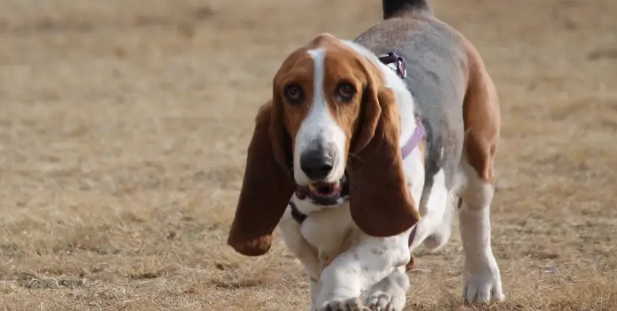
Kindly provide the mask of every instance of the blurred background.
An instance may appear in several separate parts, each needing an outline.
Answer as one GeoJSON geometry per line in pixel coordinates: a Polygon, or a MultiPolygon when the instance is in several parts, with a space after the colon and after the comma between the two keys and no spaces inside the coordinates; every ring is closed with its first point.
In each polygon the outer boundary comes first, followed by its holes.
{"type": "MultiPolygon", "coordinates": [[[[380,0],[297,0],[293,1],[179,0],[0,0],[0,310],[304,310],[308,305],[308,288],[301,265],[288,253],[278,236],[270,254],[256,258],[241,257],[224,244],[234,211],[257,107],[270,98],[272,77],[287,54],[323,31],[344,38],[353,38],[382,18],[380,0]]],[[[430,0],[435,15],[462,32],[477,46],[499,90],[502,116],[502,136],[497,163],[498,187],[492,210],[493,248],[501,269],[507,301],[489,310],[617,310],[617,87],[617,2],[613,0],[539,0],[500,1],[478,0],[430,0]]],[[[455,233],[449,245],[435,253],[418,252],[408,300],[409,310],[473,310],[460,304],[462,258],[460,240],[455,233]]]]}

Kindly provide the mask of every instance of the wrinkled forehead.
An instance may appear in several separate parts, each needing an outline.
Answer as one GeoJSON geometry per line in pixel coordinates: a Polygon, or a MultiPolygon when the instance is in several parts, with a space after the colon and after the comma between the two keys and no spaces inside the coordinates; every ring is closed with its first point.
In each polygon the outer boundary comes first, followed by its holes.
{"type": "Polygon", "coordinates": [[[304,46],[291,53],[282,64],[275,78],[275,84],[286,84],[292,81],[298,83],[314,83],[316,77],[324,80],[350,78],[353,79],[362,79],[361,69],[364,65],[363,59],[361,55],[341,40],[327,34],[322,34],[304,46]]]}

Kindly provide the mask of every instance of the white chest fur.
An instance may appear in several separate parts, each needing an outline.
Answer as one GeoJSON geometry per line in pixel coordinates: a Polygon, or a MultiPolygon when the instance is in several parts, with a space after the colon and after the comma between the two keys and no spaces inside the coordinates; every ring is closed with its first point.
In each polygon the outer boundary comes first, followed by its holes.
{"type": "Polygon", "coordinates": [[[349,243],[349,236],[351,232],[355,227],[352,222],[349,210],[349,204],[345,203],[335,208],[328,208],[313,214],[304,221],[301,227],[301,234],[312,247],[316,249],[320,258],[325,257],[332,253],[336,253],[338,249],[349,243]]]}
{"type": "Polygon", "coordinates": [[[296,256],[300,255],[299,259],[305,264],[308,262],[307,270],[311,270],[310,274],[318,280],[322,269],[326,266],[340,254],[354,244],[358,239],[359,230],[352,221],[348,201],[334,207],[321,207],[314,205],[307,200],[299,200],[293,195],[292,200],[301,212],[308,216],[300,225],[291,215],[290,207],[283,217],[279,226],[283,232],[284,239],[289,248],[296,256]],[[313,257],[311,260],[305,257],[313,257]],[[309,252],[306,248],[310,248],[309,252]]]}

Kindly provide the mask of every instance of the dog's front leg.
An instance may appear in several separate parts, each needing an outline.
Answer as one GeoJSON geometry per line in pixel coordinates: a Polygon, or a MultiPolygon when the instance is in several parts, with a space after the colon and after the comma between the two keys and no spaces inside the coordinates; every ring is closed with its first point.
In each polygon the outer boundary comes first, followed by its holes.
{"type": "Polygon", "coordinates": [[[296,258],[303,264],[310,283],[310,302],[309,311],[314,311],[316,308],[316,300],[321,288],[321,282],[319,282],[321,265],[318,256],[317,251],[312,247],[310,245],[302,235],[299,223],[292,218],[290,208],[288,208],[281,219],[278,225],[284,242],[296,258]]]}
{"type": "Polygon", "coordinates": [[[321,291],[317,299],[318,311],[339,310],[343,311],[370,310],[362,304],[360,297],[363,291],[390,275],[398,267],[407,264],[411,258],[408,245],[409,230],[399,235],[383,238],[369,236],[362,234],[359,243],[340,255],[329,265],[323,269],[321,277],[321,291]]]}

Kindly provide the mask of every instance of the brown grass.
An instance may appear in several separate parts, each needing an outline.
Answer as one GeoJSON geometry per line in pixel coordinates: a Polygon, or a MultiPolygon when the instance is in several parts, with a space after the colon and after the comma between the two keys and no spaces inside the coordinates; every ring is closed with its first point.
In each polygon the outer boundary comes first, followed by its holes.
{"type": "MultiPolygon", "coordinates": [[[[308,296],[307,285],[300,265],[277,239],[271,254],[255,259],[238,256],[224,243],[241,182],[246,149],[257,107],[269,97],[271,77],[286,54],[324,30],[349,39],[380,19],[380,0],[223,1],[173,0],[1,0],[0,5],[0,241],[0,310],[306,310],[308,296]]],[[[502,270],[507,302],[478,310],[617,310],[617,71],[617,3],[613,0],[520,0],[515,2],[479,0],[431,0],[435,12],[477,44],[500,91],[503,118],[502,139],[498,162],[499,188],[492,210],[494,249],[502,270]]],[[[435,254],[419,253],[408,302],[409,310],[472,310],[460,303],[462,255],[460,241],[456,235],[448,246],[435,254]]]]}

